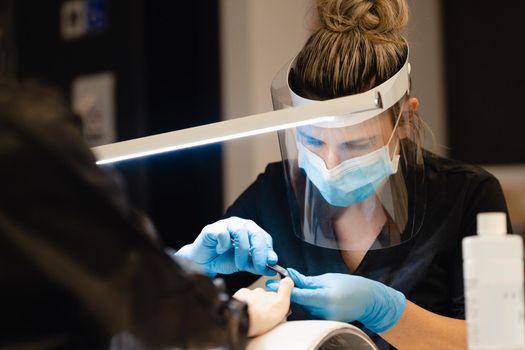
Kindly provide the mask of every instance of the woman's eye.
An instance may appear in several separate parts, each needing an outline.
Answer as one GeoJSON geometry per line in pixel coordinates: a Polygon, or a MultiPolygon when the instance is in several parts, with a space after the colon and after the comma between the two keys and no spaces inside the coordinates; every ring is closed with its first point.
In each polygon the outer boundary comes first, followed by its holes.
{"type": "Polygon", "coordinates": [[[306,144],[310,146],[318,147],[322,145],[323,143],[322,141],[314,138],[309,137],[305,137],[304,139],[306,144]]]}
{"type": "Polygon", "coordinates": [[[348,142],[345,145],[347,149],[358,151],[365,151],[370,149],[373,148],[374,144],[374,140],[370,139],[365,139],[367,140],[363,140],[348,142]]]}
{"type": "Polygon", "coordinates": [[[357,144],[352,145],[351,148],[357,150],[366,150],[370,148],[371,146],[371,145],[368,141],[367,143],[363,143],[357,144]]]}

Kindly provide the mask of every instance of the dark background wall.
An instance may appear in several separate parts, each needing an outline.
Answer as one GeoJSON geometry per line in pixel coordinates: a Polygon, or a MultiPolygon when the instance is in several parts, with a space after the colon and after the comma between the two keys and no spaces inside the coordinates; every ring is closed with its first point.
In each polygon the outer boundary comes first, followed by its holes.
{"type": "MultiPolygon", "coordinates": [[[[116,127],[118,140],[122,140],[216,121],[220,120],[218,22],[218,3],[214,0],[181,2],[177,1],[139,0],[86,0],[102,9],[107,16],[106,26],[88,35],[74,40],[64,40],[60,33],[60,8],[65,1],[56,0],[36,1],[25,0],[7,1],[3,4],[9,3],[12,8],[15,72],[19,78],[35,78],[59,86],[66,94],[70,93],[72,79],[81,75],[110,71],[116,75],[116,127]]],[[[203,226],[219,218],[222,210],[221,146],[214,145],[137,160],[122,162],[116,166],[125,180],[126,187],[134,203],[150,215],[164,240],[175,248],[193,240],[203,226]]]]}
{"type": "Polygon", "coordinates": [[[442,2],[443,7],[445,51],[447,113],[448,131],[452,157],[470,162],[482,164],[525,164],[525,111],[523,107],[524,96],[525,64],[525,30],[523,26],[525,7],[523,0],[509,3],[470,0],[466,1],[447,0],[442,2]]]}
{"type": "MultiPolygon", "coordinates": [[[[79,75],[110,71],[116,74],[116,105],[118,138],[121,140],[219,120],[219,91],[218,2],[213,0],[190,2],[163,2],[156,0],[85,0],[107,4],[107,27],[94,34],[72,41],[64,41],[59,34],[60,7],[66,0],[31,1],[27,0],[0,0],[0,23],[12,23],[13,40],[5,40],[5,34],[0,39],[3,48],[14,44],[14,55],[0,58],[2,67],[10,65],[19,77],[35,77],[57,84],[68,94],[73,79],[79,75]],[[6,11],[8,3],[14,11],[6,11]]],[[[525,6],[523,2],[516,2],[506,8],[488,2],[446,0],[441,2],[443,17],[444,60],[446,76],[447,126],[451,157],[480,164],[525,164],[525,144],[523,134],[525,119],[521,106],[522,82],[525,78],[521,17],[525,6]]],[[[192,239],[204,225],[220,217],[222,198],[220,146],[216,145],[121,163],[117,167],[124,175],[132,200],[148,212],[167,242],[176,247],[192,239]]]]}

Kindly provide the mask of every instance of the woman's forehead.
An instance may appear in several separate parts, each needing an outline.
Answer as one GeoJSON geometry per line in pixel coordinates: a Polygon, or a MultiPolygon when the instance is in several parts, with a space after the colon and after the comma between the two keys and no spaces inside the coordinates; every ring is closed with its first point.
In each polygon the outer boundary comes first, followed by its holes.
{"type": "Polygon", "coordinates": [[[350,126],[335,128],[328,128],[312,125],[308,125],[297,128],[300,135],[307,136],[320,137],[324,135],[338,135],[339,137],[352,138],[352,139],[357,138],[380,134],[387,130],[392,128],[392,122],[389,113],[384,112],[376,117],[370,119],[358,124],[350,126]]]}

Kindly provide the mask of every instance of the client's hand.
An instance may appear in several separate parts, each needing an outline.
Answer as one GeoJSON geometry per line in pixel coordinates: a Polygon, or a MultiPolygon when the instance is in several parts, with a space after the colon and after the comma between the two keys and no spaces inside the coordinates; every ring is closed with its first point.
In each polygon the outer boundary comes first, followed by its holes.
{"type": "Polygon", "coordinates": [[[290,297],[294,284],[290,278],[285,278],[280,281],[278,292],[269,292],[259,288],[252,290],[245,288],[239,290],[232,296],[248,304],[249,322],[249,327],[248,336],[258,336],[268,331],[285,319],[290,307],[290,297]]]}

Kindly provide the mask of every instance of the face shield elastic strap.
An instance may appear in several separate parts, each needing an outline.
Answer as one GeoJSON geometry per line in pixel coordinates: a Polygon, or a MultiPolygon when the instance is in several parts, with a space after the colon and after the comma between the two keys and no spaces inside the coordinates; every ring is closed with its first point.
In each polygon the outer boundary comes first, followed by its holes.
{"type": "MultiPolygon", "coordinates": [[[[399,144],[399,140],[397,140],[392,155],[392,159],[391,161],[393,173],[396,173],[398,169],[399,161],[400,157],[397,153],[399,144]]],[[[403,111],[403,109],[401,108],[398,116],[393,128],[393,130],[386,144],[386,148],[389,149],[389,145],[398,129],[399,123],[400,122],[403,111]]]]}

